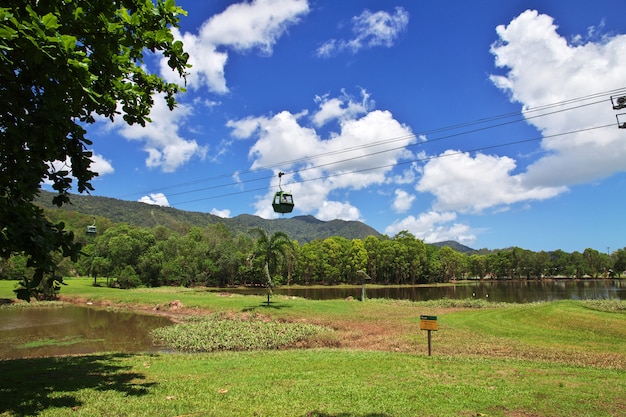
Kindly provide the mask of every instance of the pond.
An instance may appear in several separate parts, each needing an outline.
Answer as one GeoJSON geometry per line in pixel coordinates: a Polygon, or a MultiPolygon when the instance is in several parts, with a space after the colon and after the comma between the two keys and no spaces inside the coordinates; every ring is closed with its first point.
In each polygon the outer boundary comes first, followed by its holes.
{"type": "Polygon", "coordinates": [[[0,359],[81,354],[112,351],[119,352],[151,352],[160,350],[153,343],[149,334],[152,329],[173,324],[168,318],[127,312],[111,311],[98,308],[75,306],[57,306],[53,307],[6,307],[0,309],[0,359]]]}
{"type": "MultiPolygon", "coordinates": [[[[392,286],[378,287],[366,286],[366,298],[375,298],[400,299],[415,301],[425,301],[445,298],[454,299],[481,298],[489,301],[498,302],[524,303],[570,299],[578,300],[599,299],[626,299],[626,279],[622,280],[586,279],[587,280],[560,279],[556,280],[534,280],[478,281],[462,282],[457,284],[430,286],[392,286]]],[[[295,288],[279,287],[274,290],[276,294],[300,297],[317,300],[330,299],[361,298],[361,287],[319,287],[311,288],[301,287],[295,288]]],[[[253,289],[228,289],[224,291],[248,294],[265,294],[265,290],[261,288],[253,289]]]]}

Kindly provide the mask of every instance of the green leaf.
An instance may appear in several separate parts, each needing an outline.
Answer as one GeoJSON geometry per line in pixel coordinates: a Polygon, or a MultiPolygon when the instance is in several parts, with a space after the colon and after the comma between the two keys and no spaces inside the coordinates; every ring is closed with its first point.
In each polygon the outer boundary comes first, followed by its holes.
{"type": "Polygon", "coordinates": [[[59,26],[57,16],[51,13],[49,13],[42,17],[42,24],[43,22],[45,28],[49,30],[57,29],[59,26]]]}

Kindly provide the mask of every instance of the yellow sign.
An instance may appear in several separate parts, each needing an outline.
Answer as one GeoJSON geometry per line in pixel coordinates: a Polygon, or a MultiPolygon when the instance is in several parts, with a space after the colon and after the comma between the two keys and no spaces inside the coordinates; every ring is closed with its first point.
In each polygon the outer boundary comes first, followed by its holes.
{"type": "Polygon", "coordinates": [[[420,316],[420,330],[422,330],[437,331],[438,329],[437,317],[435,316],[420,316]]]}

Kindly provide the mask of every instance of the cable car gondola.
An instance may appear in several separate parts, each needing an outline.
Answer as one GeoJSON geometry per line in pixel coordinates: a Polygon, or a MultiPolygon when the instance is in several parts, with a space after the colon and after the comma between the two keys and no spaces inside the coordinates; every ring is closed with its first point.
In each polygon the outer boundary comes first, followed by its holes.
{"type": "Polygon", "coordinates": [[[275,193],[274,198],[272,204],[273,210],[277,213],[283,214],[292,212],[294,206],[293,197],[291,193],[284,192],[280,184],[281,182],[281,178],[284,174],[283,172],[279,172],[279,185],[280,191],[275,193]]]}
{"type": "Polygon", "coordinates": [[[97,233],[97,229],[95,219],[93,225],[91,225],[87,226],[87,228],[86,233],[89,235],[96,235],[97,233]]]}

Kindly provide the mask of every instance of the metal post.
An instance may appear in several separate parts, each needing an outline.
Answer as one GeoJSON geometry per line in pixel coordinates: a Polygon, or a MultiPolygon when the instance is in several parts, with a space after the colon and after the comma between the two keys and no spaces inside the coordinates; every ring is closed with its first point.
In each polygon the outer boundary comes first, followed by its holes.
{"type": "Polygon", "coordinates": [[[363,275],[362,280],[362,286],[361,297],[361,301],[365,301],[365,280],[363,275]]]}
{"type": "Polygon", "coordinates": [[[428,335],[428,356],[431,356],[431,330],[429,330],[427,331],[428,335]]]}
{"type": "Polygon", "coordinates": [[[365,301],[366,293],[365,286],[366,284],[366,280],[371,280],[371,277],[363,270],[358,270],[357,273],[361,275],[362,279],[361,298],[361,302],[365,301]]]}

